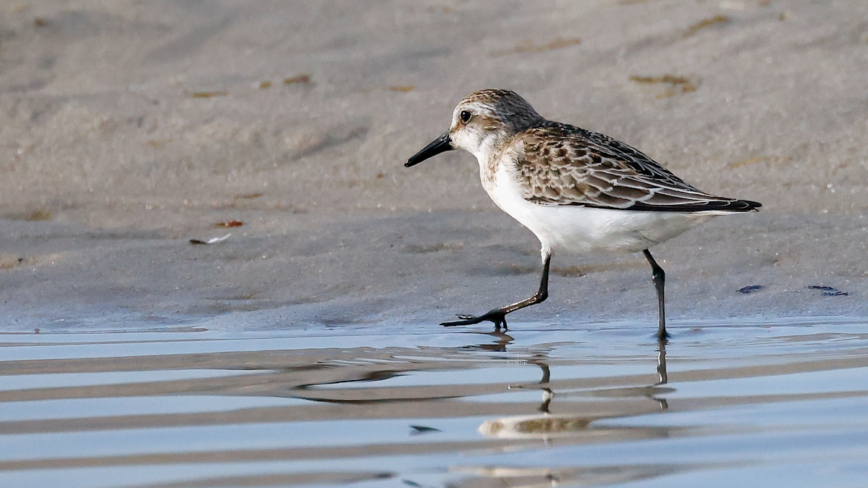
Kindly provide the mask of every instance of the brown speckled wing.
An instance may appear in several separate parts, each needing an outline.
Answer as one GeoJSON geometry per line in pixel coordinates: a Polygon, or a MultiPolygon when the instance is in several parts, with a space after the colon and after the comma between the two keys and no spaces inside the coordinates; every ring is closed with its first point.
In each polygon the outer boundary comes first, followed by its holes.
{"type": "Polygon", "coordinates": [[[688,184],[636,149],[607,136],[564,124],[547,122],[544,126],[529,128],[515,137],[524,144],[523,156],[517,163],[518,176],[527,189],[525,199],[543,205],[571,205],[624,210],[694,212],[717,210],[735,212],[748,211],[758,207],[759,203],[709,195],[688,184]]]}

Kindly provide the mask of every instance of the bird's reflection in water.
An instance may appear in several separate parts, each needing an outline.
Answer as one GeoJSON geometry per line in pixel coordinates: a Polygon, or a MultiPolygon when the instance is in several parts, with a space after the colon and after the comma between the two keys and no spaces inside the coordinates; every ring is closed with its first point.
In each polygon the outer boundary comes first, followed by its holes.
{"type": "MultiPolygon", "coordinates": [[[[658,340],[657,372],[658,378],[657,386],[662,385],[666,385],[668,382],[668,378],[666,364],[666,339],[658,340]]],[[[660,404],[662,410],[668,410],[668,401],[664,398],[655,398],[660,404]]]]}
{"type": "MultiPolygon", "coordinates": [[[[542,377],[536,385],[543,391],[543,401],[538,410],[544,413],[549,413],[549,405],[554,397],[554,392],[546,386],[549,383],[551,374],[549,365],[545,354],[537,352],[533,354],[532,358],[525,361],[529,364],[536,365],[542,369],[542,377]]],[[[472,346],[475,349],[496,352],[507,352],[507,345],[513,342],[514,338],[508,334],[499,330],[496,330],[486,334],[497,339],[496,343],[488,343],[472,346]]],[[[509,389],[517,389],[530,388],[526,384],[508,386],[509,389]]]]}
{"type": "MultiPolygon", "coordinates": [[[[611,415],[601,414],[592,415],[552,414],[551,405],[557,395],[551,383],[552,372],[547,354],[538,352],[526,361],[539,367],[542,373],[541,379],[536,384],[526,384],[510,385],[509,389],[528,389],[535,388],[542,391],[542,401],[537,410],[543,414],[509,417],[486,421],[479,427],[479,431],[488,437],[507,438],[539,438],[548,443],[551,438],[580,435],[587,432],[592,422],[602,418],[618,418],[618,414],[611,415]]],[[[657,382],[646,386],[640,386],[593,389],[589,392],[585,389],[564,392],[560,396],[565,397],[577,396],[603,398],[622,398],[626,399],[641,397],[653,400],[661,411],[668,409],[668,401],[659,396],[674,391],[665,386],[668,382],[666,362],[666,340],[657,341],[657,382]]],[[[649,413],[647,408],[636,413],[649,413]]],[[[654,437],[659,435],[647,432],[644,436],[649,434],[654,437]]],[[[505,343],[500,345],[505,351],[505,343]]]]}
{"type": "Polygon", "coordinates": [[[690,470],[691,466],[660,463],[662,464],[597,466],[587,467],[551,467],[479,466],[454,467],[450,471],[468,474],[474,476],[467,479],[450,483],[449,486],[456,488],[497,487],[524,488],[548,488],[561,485],[576,486],[609,486],[658,478],[690,470]],[[478,478],[486,478],[495,482],[482,482],[478,478]]]}
{"type": "Polygon", "coordinates": [[[507,345],[513,342],[514,338],[507,333],[500,330],[496,330],[485,334],[497,339],[492,343],[485,343],[473,346],[468,346],[473,349],[495,352],[507,352],[507,345]]]}
{"type": "MultiPolygon", "coordinates": [[[[537,365],[542,370],[542,376],[539,382],[538,381],[539,389],[543,391],[542,402],[537,410],[545,414],[550,414],[549,407],[555,396],[554,392],[549,386],[551,375],[551,371],[545,355],[537,352],[528,362],[530,364],[537,365]]],[[[516,388],[516,389],[526,387],[523,385],[510,385],[510,389],[516,388]]]]}

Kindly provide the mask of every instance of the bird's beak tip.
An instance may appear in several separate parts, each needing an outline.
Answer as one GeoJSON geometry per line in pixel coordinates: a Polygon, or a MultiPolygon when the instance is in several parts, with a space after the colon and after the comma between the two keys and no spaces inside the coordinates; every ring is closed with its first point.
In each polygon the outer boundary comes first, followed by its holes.
{"type": "Polygon", "coordinates": [[[410,167],[415,165],[440,153],[454,149],[452,146],[452,142],[448,131],[440,136],[414,155],[410,157],[404,165],[406,167],[410,167]]]}

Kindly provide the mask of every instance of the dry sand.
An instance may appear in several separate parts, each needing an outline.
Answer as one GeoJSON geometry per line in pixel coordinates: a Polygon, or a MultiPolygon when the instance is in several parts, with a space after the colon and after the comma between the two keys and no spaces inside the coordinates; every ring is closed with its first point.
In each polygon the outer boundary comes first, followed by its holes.
{"type": "MultiPolygon", "coordinates": [[[[0,311],[4,330],[209,320],[224,327],[294,327],[309,324],[436,322],[456,312],[480,312],[531,293],[538,279],[537,243],[531,234],[494,207],[479,185],[476,162],[467,154],[451,153],[409,170],[401,167],[406,158],[446,129],[453,105],[470,91],[486,87],[508,87],[524,95],[544,116],[608,134],[638,147],[693,184],[712,193],[762,201],[762,213],[717,219],[657,248],[655,254],[668,273],[668,305],[671,318],[692,320],[763,315],[866,315],[868,171],[868,4],[862,0],[815,2],[810,0],[510,2],[271,2],[45,1],[0,3],[0,311]],[[229,234],[228,240],[207,247],[188,242],[229,234]],[[850,295],[827,296],[810,285],[830,286],[850,295]],[[736,291],[749,284],[765,287],[748,295],[736,291]],[[244,226],[225,229],[213,225],[236,220],[244,226]]],[[[640,319],[654,330],[654,291],[642,256],[555,257],[550,301],[512,318],[558,323],[640,319]]]]}

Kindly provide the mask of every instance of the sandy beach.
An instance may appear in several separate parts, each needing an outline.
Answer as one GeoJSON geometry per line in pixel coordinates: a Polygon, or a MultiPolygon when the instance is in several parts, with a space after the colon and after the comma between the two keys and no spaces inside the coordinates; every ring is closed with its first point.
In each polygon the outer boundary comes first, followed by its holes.
{"type": "MultiPolygon", "coordinates": [[[[231,314],[246,323],[280,327],[314,323],[435,321],[526,296],[535,285],[538,268],[535,237],[494,207],[479,185],[476,161],[469,154],[449,153],[410,170],[401,163],[447,127],[452,108],[465,94],[482,87],[508,87],[522,94],[546,117],[602,132],[634,145],[702,190],[763,202],[762,213],[718,219],[657,248],[656,254],[669,275],[669,310],[673,319],[768,315],[865,315],[865,306],[868,107],[864,87],[868,74],[868,5],[856,0],[823,3],[797,1],[743,2],[608,1],[571,3],[387,2],[356,4],[337,2],[7,2],[0,12],[0,279],[4,327],[14,329],[128,318],[171,321],[231,314]],[[193,246],[188,241],[232,234],[213,246],[193,246]],[[829,286],[849,295],[829,296],[807,286],[829,286]],[[747,296],[736,291],[753,284],[764,288],[747,296]]],[[[515,316],[514,320],[586,321],[629,318],[653,319],[653,291],[641,256],[556,257],[551,302],[515,316]]]]}
{"type": "MultiPolygon", "coordinates": [[[[764,202],[762,214],[719,219],[657,249],[668,274],[672,317],[797,314],[848,315],[865,313],[865,223],[868,116],[863,80],[868,79],[868,7],[862,2],[587,2],[545,5],[429,2],[359,4],[288,2],[40,2],[7,3],[0,19],[0,149],[0,212],[3,216],[0,305],[10,327],[30,327],[30,320],[90,320],[118,313],[175,318],[250,311],[278,327],[303,322],[434,320],[525,295],[536,282],[535,238],[496,209],[479,186],[476,162],[467,154],[449,154],[410,170],[400,163],[446,128],[453,105],[473,89],[496,86],[518,90],[545,116],[612,135],[641,149],[705,191],[764,202]],[[189,245],[189,240],[231,235],[212,247],[189,245]],[[806,286],[832,286],[850,295],[829,297],[806,286]],[[765,287],[747,297],[736,292],[749,284],[765,287]],[[214,225],[234,221],[244,226],[224,230],[214,225]]],[[[557,259],[551,302],[520,315],[578,321],[653,316],[652,291],[640,256],[593,256],[557,259]]]]}

